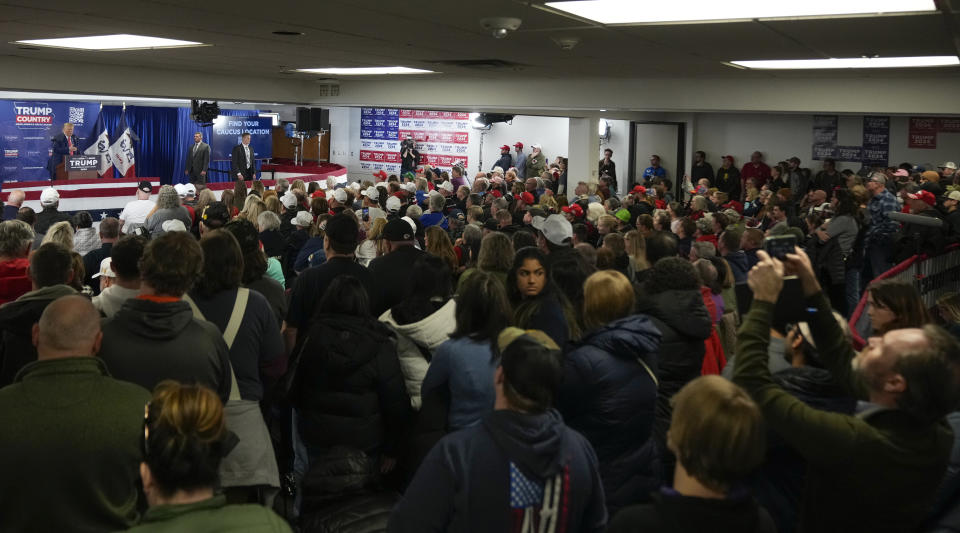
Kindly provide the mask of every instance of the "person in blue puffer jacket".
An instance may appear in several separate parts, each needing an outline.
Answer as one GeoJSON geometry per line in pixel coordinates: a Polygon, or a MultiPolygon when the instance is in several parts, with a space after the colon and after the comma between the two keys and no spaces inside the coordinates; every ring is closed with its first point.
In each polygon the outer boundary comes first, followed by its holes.
{"type": "Polygon", "coordinates": [[[657,357],[661,335],[648,316],[634,314],[635,296],[631,283],[624,275],[616,271],[607,270],[594,273],[584,283],[583,321],[587,332],[564,357],[564,376],[559,397],[559,409],[568,425],[585,436],[596,451],[608,510],[612,514],[625,505],[649,499],[649,493],[659,487],[659,468],[655,445],[652,438],[657,400],[657,357]]]}

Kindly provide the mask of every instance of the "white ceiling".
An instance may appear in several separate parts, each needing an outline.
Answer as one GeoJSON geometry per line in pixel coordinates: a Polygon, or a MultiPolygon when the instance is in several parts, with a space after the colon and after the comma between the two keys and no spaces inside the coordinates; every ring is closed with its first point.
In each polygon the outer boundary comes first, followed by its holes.
{"type": "MultiPolygon", "coordinates": [[[[252,2],[248,0],[170,0],[124,1],[0,0],[0,55],[39,61],[63,61],[93,64],[107,69],[119,66],[179,70],[270,79],[317,79],[317,75],[284,73],[287,69],[332,66],[401,65],[442,71],[419,79],[468,77],[552,79],[579,78],[701,78],[768,79],[774,77],[864,77],[876,75],[870,72],[773,73],[737,70],[721,63],[726,60],[846,57],[874,54],[885,56],[957,54],[957,17],[945,0],[944,13],[867,18],[616,27],[593,25],[532,6],[541,3],[509,0],[337,0],[252,2]],[[89,52],[48,49],[24,50],[14,40],[89,35],[107,33],[133,33],[206,42],[212,47],[147,51],[89,52]],[[479,19],[492,16],[513,16],[524,20],[520,30],[499,41],[480,27],[479,19]],[[488,59],[519,63],[517,68],[480,69],[446,65],[443,61],[488,59]],[[551,38],[578,37],[581,43],[571,51],[562,51],[551,38]],[[272,30],[303,31],[301,37],[277,37],[272,30]]],[[[910,75],[960,77],[960,68],[910,69],[910,75]]]]}

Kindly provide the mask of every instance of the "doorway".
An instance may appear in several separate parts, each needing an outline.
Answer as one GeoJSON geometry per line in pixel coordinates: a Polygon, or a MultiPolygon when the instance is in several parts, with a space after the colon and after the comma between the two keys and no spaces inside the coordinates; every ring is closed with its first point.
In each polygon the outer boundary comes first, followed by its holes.
{"type": "Polygon", "coordinates": [[[660,159],[660,165],[666,171],[666,179],[671,183],[667,190],[677,197],[678,188],[685,172],[685,124],[681,122],[665,122],[644,121],[640,122],[631,122],[630,135],[630,148],[632,165],[629,170],[630,183],[629,188],[641,181],[645,169],[650,166],[651,155],[658,155],[660,159]]]}

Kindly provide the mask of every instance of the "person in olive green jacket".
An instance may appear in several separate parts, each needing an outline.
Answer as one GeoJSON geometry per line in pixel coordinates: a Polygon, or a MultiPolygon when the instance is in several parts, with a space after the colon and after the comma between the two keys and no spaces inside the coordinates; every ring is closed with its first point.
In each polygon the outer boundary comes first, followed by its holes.
{"type": "Polygon", "coordinates": [[[149,507],[140,525],[128,530],[141,533],[174,532],[203,532],[288,533],[292,530],[284,520],[267,508],[256,504],[228,505],[225,495],[215,495],[220,462],[238,442],[237,437],[226,430],[224,411],[220,398],[212,390],[201,385],[184,385],[168,380],[158,384],[144,415],[144,461],[139,467],[149,507]]]}
{"type": "Polygon", "coordinates": [[[748,281],[755,298],[739,332],[737,360],[733,381],[748,390],[761,408],[769,426],[798,451],[808,462],[807,480],[801,504],[799,532],[915,532],[932,503],[945,471],[954,437],[943,417],[955,408],[960,345],[939,326],[895,330],[871,339],[867,348],[857,355],[846,341],[813,272],[809,259],[798,247],[782,262],[758,251],[759,263],[749,272],[748,281]],[[817,410],[801,402],[774,383],[767,365],[767,347],[775,304],[782,289],[785,269],[798,275],[811,312],[807,320],[820,356],[836,382],[867,401],[865,409],[854,416],[817,410]]]}
{"type": "Polygon", "coordinates": [[[540,144],[534,144],[532,147],[532,153],[526,158],[525,167],[525,176],[528,178],[538,178],[546,168],[546,161],[540,144]]]}
{"type": "Polygon", "coordinates": [[[56,299],[46,307],[31,334],[39,359],[22,367],[12,384],[0,390],[0,450],[0,531],[57,531],[88,532],[124,529],[138,521],[138,465],[142,459],[140,443],[143,435],[143,409],[150,396],[145,388],[110,378],[103,361],[93,356],[101,345],[100,315],[86,297],[73,295],[56,299]]]}

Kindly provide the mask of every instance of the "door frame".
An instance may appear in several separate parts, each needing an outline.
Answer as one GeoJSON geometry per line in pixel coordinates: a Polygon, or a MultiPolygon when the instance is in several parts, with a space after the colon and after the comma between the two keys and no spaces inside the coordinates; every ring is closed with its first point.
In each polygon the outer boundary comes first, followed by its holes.
{"type": "Polygon", "coordinates": [[[636,160],[637,153],[636,140],[636,126],[644,124],[667,125],[674,125],[678,126],[677,135],[677,155],[676,176],[670,179],[672,187],[670,191],[676,198],[683,178],[686,172],[686,155],[685,151],[686,143],[686,122],[662,121],[630,121],[629,146],[630,160],[634,162],[629,169],[629,175],[628,190],[632,188],[637,179],[636,160]]]}

